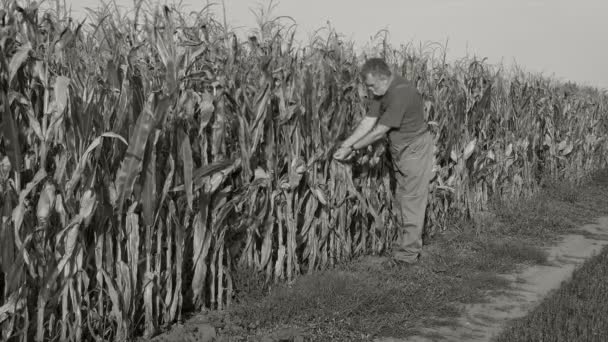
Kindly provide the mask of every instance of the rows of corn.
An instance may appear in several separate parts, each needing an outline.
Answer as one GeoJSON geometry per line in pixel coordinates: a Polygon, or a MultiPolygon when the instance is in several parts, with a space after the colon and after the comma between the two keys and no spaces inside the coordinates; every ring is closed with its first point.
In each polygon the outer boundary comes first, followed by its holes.
{"type": "MultiPolygon", "coordinates": [[[[0,11],[0,194],[0,329],[3,340],[123,340],[138,335],[151,336],[190,310],[227,308],[238,292],[240,272],[260,272],[269,281],[290,281],[300,274],[326,268],[357,255],[382,251],[393,236],[391,168],[380,143],[347,165],[331,160],[334,149],[365,113],[365,95],[357,75],[362,58],[333,32],[315,38],[304,48],[295,48],[293,27],[274,21],[263,22],[249,40],[241,41],[207,11],[189,17],[164,7],[155,12],[138,10],[130,18],[102,9],[86,23],[69,21],[62,6],[48,12],[6,1],[0,11]]],[[[606,94],[515,71],[506,71],[471,58],[448,64],[439,56],[409,47],[396,49],[383,42],[367,51],[383,57],[423,92],[428,120],[436,141],[435,170],[427,219],[427,234],[446,229],[449,218],[485,210],[491,198],[515,198],[532,194],[546,177],[577,181],[606,166],[608,122],[606,94]]]]}

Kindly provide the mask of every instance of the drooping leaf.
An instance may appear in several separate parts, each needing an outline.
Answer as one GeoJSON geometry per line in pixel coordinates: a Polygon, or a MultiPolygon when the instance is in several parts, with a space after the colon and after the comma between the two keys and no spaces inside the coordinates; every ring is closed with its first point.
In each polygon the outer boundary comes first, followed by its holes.
{"type": "Polygon", "coordinates": [[[27,263],[27,251],[23,247],[23,243],[20,237],[20,232],[23,221],[25,216],[26,210],[26,199],[30,192],[48,175],[44,169],[39,169],[34,177],[19,194],[19,200],[17,206],[13,209],[12,214],[12,218],[15,234],[14,238],[15,238],[16,247],[23,253],[27,263]]]}
{"type": "MultiPolygon", "coordinates": [[[[0,270],[5,274],[9,274],[10,267],[14,264],[15,258],[14,252],[15,244],[13,237],[13,233],[11,223],[9,220],[5,220],[3,219],[0,223],[0,246],[2,250],[0,252],[0,270]]],[[[12,210],[12,205],[6,196],[3,206],[3,210],[2,217],[9,217],[12,210]]]]}
{"type": "Polygon", "coordinates": [[[458,155],[456,151],[454,150],[453,149],[450,153],[450,159],[455,162],[458,162],[458,155]]]}
{"type": "Polygon", "coordinates": [[[193,263],[194,273],[192,281],[193,300],[201,304],[203,299],[207,268],[206,262],[206,258],[208,254],[213,234],[208,228],[206,223],[207,217],[207,210],[201,210],[195,218],[193,225],[194,234],[193,239],[193,263]]]}
{"type": "Polygon", "coordinates": [[[8,317],[16,312],[20,311],[24,306],[25,302],[24,298],[20,297],[18,292],[14,292],[2,306],[0,306],[0,323],[3,323],[8,317]]]}
{"type": "Polygon", "coordinates": [[[258,179],[262,180],[266,180],[270,179],[270,177],[267,172],[262,169],[259,167],[254,170],[254,179],[258,180],[258,179]]]}
{"type": "MultiPolygon", "coordinates": [[[[149,339],[155,335],[157,331],[156,323],[156,319],[154,316],[154,304],[153,299],[154,277],[153,273],[148,270],[144,273],[143,285],[143,292],[145,315],[145,328],[143,336],[144,338],[149,339]]],[[[151,254],[151,249],[147,249],[147,257],[149,258],[151,254]]]]}
{"type": "Polygon", "coordinates": [[[121,308],[125,307],[123,297],[119,291],[117,290],[118,286],[112,277],[109,276],[105,269],[101,269],[100,271],[103,276],[112,305],[112,309],[110,314],[113,319],[121,324],[122,324],[123,320],[123,316],[121,308]]]}
{"type": "Polygon", "coordinates": [[[464,150],[463,155],[463,159],[466,161],[472,154],[474,152],[477,140],[478,139],[474,139],[468,143],[464,150]]]}
{"type": "Polygon", "coordinates": [[[22,169],[22,162],[21,145],[18,133],[19,129],[11,110],[7,94],[5,91],[0,90],[0,94],[3,105],[2,125],[5,142],[6,150],[10,160],[12,167],[15,172],[20,172],[22,169]]]}
{"type": "Polygon", "coordinates": [[[126,233],[128,238],[127,249],[127,253],[131,279],[130,283],[131,283],[135,291],[138,281],[138,276],[140,249],[140,232],[139,217],[137,213],[134,213],[136,203],[133,203],[129,209],[127,214],[126,229],[126,233]]]}
{"type": "Polygon", "coordinates": [[[192,152],[189,138],[187,134],[182,130],[179,131],[180,149],[180,156],[182,160],[183,166],[183,170],[184,184],[186,195],[188,207],[190,211],[193,209],[193,167],[192,152]]]}
{"type": "MultiPolygon", "coordinates": [[[[72,257],[74,252],[77,247],[76,241],[78,237],[81,218],[79,217],[75,217],[65,230],[64,239],[64,253],[61,258],[57,266],[57,272],[60,273],[62,272],[72,257]]],[[[50,280],[47,286],[53,283],[50,280]]]]}
{"type": "Polygon", "coordinates": [[[40,193],[39,199],[37,203],[36,212],[37,219],[40,224],[46,224],[48,218],[52,210],[55,206],[56,188],[51,182],[47,182],[40,193]]]}
{"type": "Polygon", "coordinates": [[[114,206],[121,213],[124,201],[130,197],[137,177],[141,170],[143,158],[147,141],[153,127],[154,117],[149,107],[146,107],[138,118],[129,140],[128,148],[125,156],[117,173],[115,182],[117,190],[117,200],[114,206]]]}
{"type": "MultiPolygon", "coordinates": [[[[204,185],[205,177],[217,174],[221,172],[224,172],[222,179],[235,169],[240,165],[240,160],[227,160],[219,162],[202,166],[193,172],[193,190],[195,191],[199,189],[204,185]]],[[[180,185],[175,187],[170,191],[184,191],[185,187],[183,183],[180,185]]]]}
{"type": "MultiPolygon", "coordinates": [[[[128,264],[122,260],[118,260],[116,267],[117,281],[118,289],[123,299],[122,305],[120,307],[127,317],[131,315],[133,308],[133,297],[134,285],[131,280],[132,278],[131,271],[128,264]]],[[[129,237],[129,241],[127,244],[127,250],[130,244],[133,237],[129,237]]],[[[129,260],[131,257],[129,254],[129,260]]]]}
{"type": "Polygon", "coordinates": [[[267,112],[267,105],[270,98],[270,93],[269,89],[270,85],[267,85],[257,101],[256,102],[256,116],[251,128],[253,131],[253,137],[252,146],[249,147],[252,154],[255,152],[263,136],[264,132],[264,119],[267,112]]]}
{"type": "Polygon", "coordinates": [[[28,42],[21,46],[20,46],[11,58],[9,66],[9,77],[8,84],[11,85],[14,78],[17,73],[26,61],[32,49],[32,45],[28,42]]]}
{"type": "Polygon", "coordinates": [[[119,74],[118,69],[116,65],[113,60],[108,60],[106,70],[107,75],[107,79],[106,81],[112,91],[120,91],[122,82],[121,81],[119,77],[119,74]]]}
{"type": "MultiPolygon", "coordinates": [[[[173,298],[172,302],[169,309],[169,319],[172,320],[174,319],[176,314],[181,311],[182,295],[182,278],[183,270],[184,262],[183,264],[184,241],[184,224],[180,223],[175,226],[175,247],[176,281],[173,298]]],[[[183,218],[183,222],[188,222],[190,214],[183,218]]]]}
{"type": "Polygon", "coordinates": [[[0,161],[0,182],[4,182],[8,180],[10,176],[10,173],[12,169],[12,166],[9,158],[5,154],[0,161]]]}
{"type": "Polygon", "coordinates": [[[141,198],[144,222],[148,226],[152,226],[154,223],[154,215],[156,207],[157,194],[156,183],[156,144],[159,134],[158,132],[152,139],[152,143],[147,146],[146,158],[144,161],[144,184],[141,198]]]}
{"type": "Polygon", "coordinates": [[[158,29],[154,29],[154,41],[157,53],[158,52],[162,62],[165,67],[165,79],[167,88],[170,93],[176,89],[177,85],[177,74],[176,70],[177,64],[176,57],[175,44],[172,35],[162,34],[158,29]]]}
{"type": "Polygon", "coordinates": [[[38,78],[41,81],[44,86],[47,86],[47,71],[45,63],[41,60],[37,60],[36,62],[35,60],[34,67],[33,76],[38,78]]]}
{"type": "Polygon", "coordinates": [[[79,161],[75,170],[72,174],[72,178],[67,182],[66,187],[66,194],[70,197],[72,191],[82,176],[85,166],[87,163],[89,154],[102,143],[102,138],[107,137],[117,139],[121,141],[126,144],[125,139],[121,137],[121,136],[111,132],[107,132],[94,139],[84,152],[79,161]]]}
{"type": "Polygon", "coordinates": [[[328,204],[327,197],[325,193],[320,187],[316,186],[314,186],[311,190],[316,199],[321,203],[321,204],[326,205],[328,204]]]}
{"type": "Polygon", "coordinates": [[[512,155],[513,149],[513,145],[511,142],[506,148],[506,149],[505,153],[506,157],[510,157],[512,155]]]}
{"type": "Polygon", "coordinates": [[[213,104],[213,96],[205,91],[202,95],[199,101],[200,115],[200,131],[202,131],[208,124],[213,114],[215,108],[213,104]]]}
{"type": "MultiPolygon", "coordinates": [[[[131,96],[128,96],[130,92],[121,92],[121,99],[129,99],[131,102],[131,111],[134,119],[139,116],[142,112],[145,105],[145,100],[143,81],[141,73],[136,65],[130,65],[131,75],[129,83],[131,90],[131,96]]],[[[134,51],[133,48],[130,53],[134,51]]]]}
{"type": "Polygon", "coordinates": [[[179,108],[181,112],[180,116],[186,119],[192,119],[195,113],[195,105],[200,102],[200,96],[195,92],[191,89],[187,89],[189,90],[184,91],[181,96],[179,100],[179,108]]]}
{"type": "Polygon", "coordinates": [[[54,89],[55,93],[55,103],[58,115],[62,114],[67,106],[69,97],[69,91],[70,79],[64,76],[58,76],[55,81],[54,89]]]}
{"type": "Polygon", "coordinates": [[[154,118],[156,127],[161,128],[163,122],[166,118],[173,100],[171,96],[157,96],[153,102],[154,106],[154,118]]]}
{"type": "Polygon", "coordinates": [[[128,142],[125,140],[126,139],[118,134],[111,132],[107,132],[102,134],[101,133],[101,137],[104,137],[117,139],[124,143],[126,145],[128,145],[128,142]]]}
{"type": "Polygon", "coordinates": [[[242,159],[242,163],[243,171],[245,179],[251,177],[251,152],[249,147],[251,143],[249,132],[249,128],[244,117],[239,115],[239,125],[238,129],[239,133],[239,139],[238,139],[240,146],[240,154],[242,159]]]}
{"type": "Polygon", "coordinates": [[[97,205],[97,197],[94,191],[88,188],[84,193],[80,199],[80,209],[79,214],[83,220],[89,220],[93,213],[97,205]]]}
{"type": "MultiPolygon", "coordinates": [[[[163,187],[161,197],[161,199],[158,205],[159,209],[163,206],[165,200],[169,192],[171,184],[173,183],[173,179],[175,170],[175,163],[172,156],[170,154],[169,157],[168,161],[169,167],[169,172],[167,176],[166,177],[163,187]]],[[[158,219],[158,216],[161,210],[157,210],[155,221],[158,219]]]]}

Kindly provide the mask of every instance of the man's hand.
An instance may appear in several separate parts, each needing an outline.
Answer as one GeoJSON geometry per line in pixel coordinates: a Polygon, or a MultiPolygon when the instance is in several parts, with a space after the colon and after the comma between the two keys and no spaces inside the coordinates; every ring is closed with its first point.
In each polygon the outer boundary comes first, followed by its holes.
{"type": "Polygon", "coordinates": [[[354,153],[353,154],[354,150],[349,146],[347,147],[341,147],[334,153],[333,158],[340,161],[344,161],[350,159],[354,153]]]}

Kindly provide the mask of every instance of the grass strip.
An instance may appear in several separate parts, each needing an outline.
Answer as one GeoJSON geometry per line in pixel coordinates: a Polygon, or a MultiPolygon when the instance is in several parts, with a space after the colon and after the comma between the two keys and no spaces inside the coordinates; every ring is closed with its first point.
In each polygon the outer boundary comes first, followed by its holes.
{"type": "Polygon", "coordinates": [[[541,302],[541,304],[524,317],[513,321],[501,334],[494,339],[495,342],[538,341],[569,341],[608,341],[608,281],[608,248],[603,248],[601,253],[593,257],[574,271],[571,279],[564,284],[541,302]]]}

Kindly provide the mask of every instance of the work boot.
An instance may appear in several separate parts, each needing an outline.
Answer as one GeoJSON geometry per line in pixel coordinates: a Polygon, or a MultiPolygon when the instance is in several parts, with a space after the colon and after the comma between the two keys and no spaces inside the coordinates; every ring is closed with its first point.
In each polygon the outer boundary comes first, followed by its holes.
{"type": "Polygon", "coordinates": [[[419,262],[421,254],[422,253],[417,253],[413,254],[401,251],[394,251],[391,256],[395,261],[399,263],[412,264],[419,262]]]}
{"type": "Polygon", "coordinates": [[[381,262],[381,266],[385,269],[391,269],[397,267],[405,267],[416,264],[419,260],[419,254],[413,257],[407,257],[397,252],[396,254],[395,252],[390,255],[385,256],[384,260],[381,262]]]}

